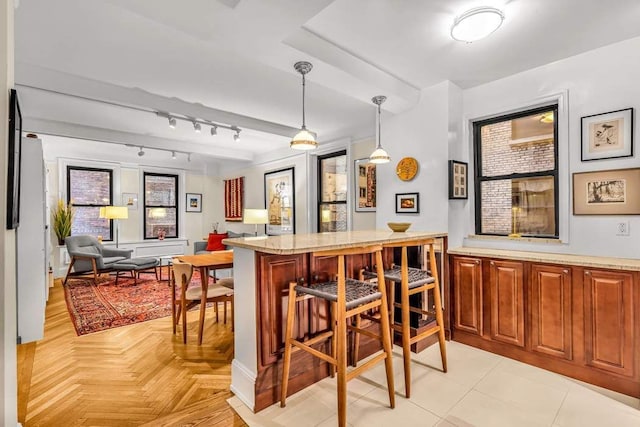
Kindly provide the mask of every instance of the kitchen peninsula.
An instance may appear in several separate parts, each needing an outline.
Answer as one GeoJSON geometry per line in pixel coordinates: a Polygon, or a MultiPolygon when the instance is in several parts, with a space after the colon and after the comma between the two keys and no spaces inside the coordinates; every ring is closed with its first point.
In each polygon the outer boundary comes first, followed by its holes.
{"type": "MultiPolygon", "coordinates": [[[[231,390],[255,413],[279,400],[281,373],[281,356],[284,340],[284,329],[288,287],[289,282],[299,280],[309,281],[322,280],[335,273],[336,264],[334,258],[313,258],[309,255],[315,251],[359,247],[376,244],[407,242],[428,238],[441,239],[440,254],[447,254],[447,232],[395,232],[378,230],[289,235],[225,239],[223,243],[234,248],[235,336],[235,352],[232,364],[232,379],[231,390]]],[[[289,389],[293,393],[329,375],[328,365],[301,351],[293,354],[289,389]]],[[[328,326],[326,305],[305,301],[300,306],[305,321],[297,325],[297,332],[300,337],[321,331],[328,326]]],[[[352,277],[356,277],[361,268],[372,268],[370,255],[350,256],[347,261],[347,273],[352,277]]],[[[360,346],[362,357],[376,350],[371,341],[363,340],[360,346]]],[[[446,256],[442,255],[440,276],[444,287],[447,281],[446,256]]],[[[385,265],[393,261],[393,251],[386,248],[383,257],[385,265]]],[[[326,350],[327,342],[319,344],[319,349],[326,350]]]]}

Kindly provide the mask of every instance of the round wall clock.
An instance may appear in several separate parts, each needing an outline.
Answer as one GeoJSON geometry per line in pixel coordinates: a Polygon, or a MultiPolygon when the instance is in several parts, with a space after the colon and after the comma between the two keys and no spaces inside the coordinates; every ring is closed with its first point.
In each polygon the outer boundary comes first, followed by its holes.
{"type": "Polygon", "coordinates": [[[396,173],[399,178],[404,181],[409,181],[413,179],[416,175],[418,170],[418,163],[416,159],[411,157],[405,157],[399,161],[396,167],[396,173]]]}

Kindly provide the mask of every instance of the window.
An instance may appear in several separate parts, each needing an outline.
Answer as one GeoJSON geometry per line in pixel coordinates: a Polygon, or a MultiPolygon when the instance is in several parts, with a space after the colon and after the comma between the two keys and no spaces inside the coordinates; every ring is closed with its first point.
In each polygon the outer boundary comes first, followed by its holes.
{"type": "Polygon", "coordinates": [[[144,238],[148,239],[178,238],[178,207],[177,203],[178,197],[178,175],[172,175],[144,172],[144,238]]]}
{"type": "Polygon", "coordinates": [[[90,235],[96,237],[101,236],[104,241],[113,241],[112,225],[110,220],[99,218],[100,207],[112,205],[113,200],[112,179],[113,171],[109,169],[102,169],[67,166],[67,203],[71,202],[74,207],[74,214],[71,235],[90,235]]]}
{"type": "Polygon", "coordinates": [[[554,119],[557,115],[557,105],[553,105],[477,122],[473,123],[475,158],[476,234],[503,235],[554,238],[559,237],[558,220],[558,175],[557,152],[557,125],[554,119]]]}
{"type": "Polygon", "coordinates": [[[318,228],[319,232],[347,231],[347,160],[346,151],[340,151],[340,152],[318,157],[318,228]]]}

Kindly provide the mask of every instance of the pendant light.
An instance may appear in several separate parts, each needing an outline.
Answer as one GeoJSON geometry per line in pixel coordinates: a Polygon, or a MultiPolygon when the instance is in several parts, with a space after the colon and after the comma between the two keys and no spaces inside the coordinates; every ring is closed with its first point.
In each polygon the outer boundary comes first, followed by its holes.
{"type": "Polygon", "coordinates": [[[381,109],[380,105],[386,100],[386,96],[376,96],[372,98],[372,102],[377,105],[377,147],[371,155],[369,159],[371,163],[380,164],[387,163],[390,161],[390,157],[386,151],[382,148],[381,141],[381,109]]]}
{"type": "Polygon", "coordinates": [[[298,150],[311,150],[316,149],[318,144],[315,140],[315,136],[306,129],[305,118],[305,75],[311,71],[314,66],[310,63],[305,61],[295,62],[294,66],[295,70],[302,75],[302,125],[301,129],[294,137],[290,143],[290,148],[298,150]]]}

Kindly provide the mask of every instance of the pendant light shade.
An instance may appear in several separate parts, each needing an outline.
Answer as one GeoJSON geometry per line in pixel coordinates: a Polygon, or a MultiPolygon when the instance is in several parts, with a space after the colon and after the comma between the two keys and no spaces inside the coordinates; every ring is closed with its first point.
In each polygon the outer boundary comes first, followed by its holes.
{"type": "Polygon", "coordinates": [[[378,164],[388,163],[390,161],[390,157],[386,151],[382,148],[381,141],[381,109],[380,105],[386,100],[386,96],[376,96],[372,98],[372,102],[377,105],[377,146],[373,153],[371,154],[369,159],[371,163],[378,164]]]}
{"type": "Polygon", "coordinates": [[[290,148],[298,150],[312,150],[316,148],[318,144],[315,139],[314,135],[306,129],[305,116],[305,85],[306,87],[305,75],[311,71],[314,66],[310,63],[305,61],[301,61],[294,64],[295,70],[302,75],[302,125],[301,129],[294,137],[290,143],[290,148]]]}

